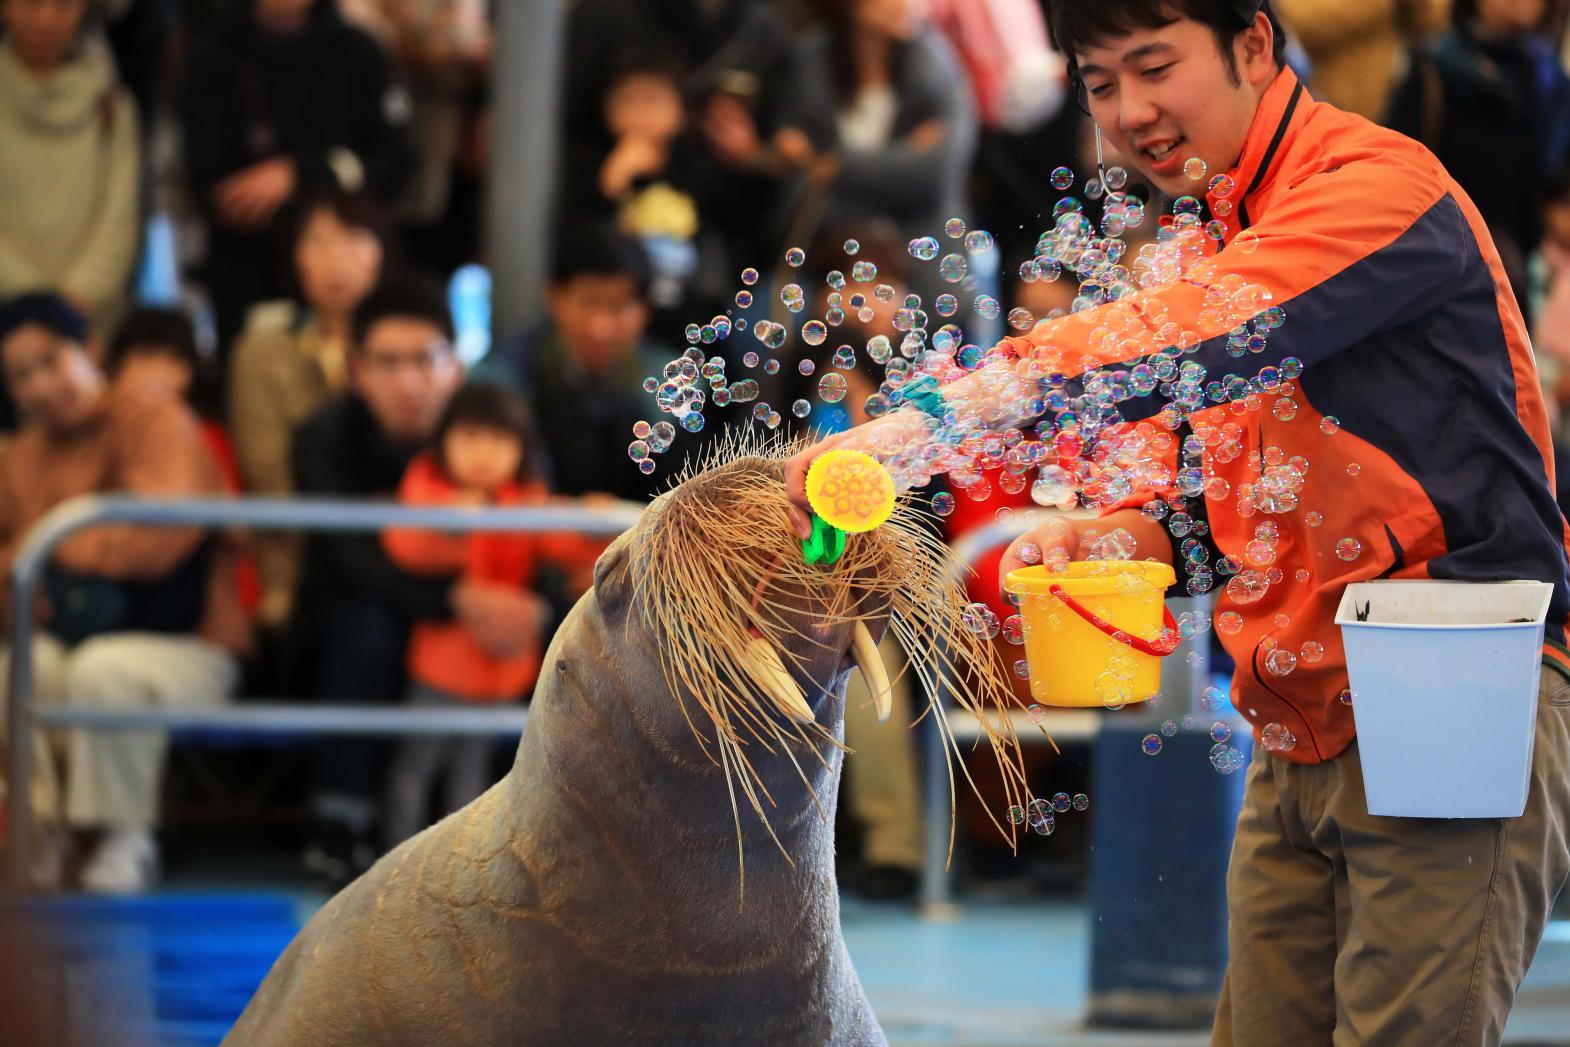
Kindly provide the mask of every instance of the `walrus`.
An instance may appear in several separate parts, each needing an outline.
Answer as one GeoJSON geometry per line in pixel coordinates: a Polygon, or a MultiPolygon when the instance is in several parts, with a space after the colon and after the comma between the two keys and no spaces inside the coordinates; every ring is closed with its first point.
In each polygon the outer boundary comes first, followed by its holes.
{"type": "MultiPolygon", "coordinates": [[[[852,537],[837,564],[808,566],[788,529],[782,445],[710,464],[659,497],[596,563],[592,588],[572,609],[549,647],[511,772],[480,798],[391,851],[314,915],[276,963],[224,1042],[235,1047],[285,1045],[884,1044],[842,938],[833,859],[833,814],[842,758],[842,696],[849,669],[858,662],[880,707],[889,683],[876,654],[876,639],[892,626],[925,677],[944,665],[967,675],[966,706],[1000,708],[1013,694],[986,642],[960,624],[965,599],[915,506],[905,505],[878,531],[852,537]]],[[[1024,789],[1016,743],[1005,718],[990,738],[1009,793],[1024,789]]]]}

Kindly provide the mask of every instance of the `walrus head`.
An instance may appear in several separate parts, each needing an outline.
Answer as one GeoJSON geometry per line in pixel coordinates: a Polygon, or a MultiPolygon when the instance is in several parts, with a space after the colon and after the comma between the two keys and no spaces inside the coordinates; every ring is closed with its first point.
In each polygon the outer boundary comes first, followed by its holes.
{"type": "MultiPolygon", "coordinates": [[[[844,685],[851,667],[860,667],[881,717],[887,719],[889,683],[876,647],[879,636],[892,627],[924,689],[937,728],[944,734],[951,789],[957,748],[942,706],[934,700],[941,675],[956,685],[949,690],[960,705],[978,715],[1004,780],[1008,803],[1018,803],[1027,786],[1010,720],[1001,711],[1018,702],[1005,670],[987,642],[963,623],[968,600],[922,507],[907,498],[889,521],[873,532],[848,536],[845,552],[834,565],[808,565],[788,525],[783,463],[793,448],[781,441],[767,446],[742,436],[686,472],[599,561],[594,597],[608,621],[624,620],[626,632],[652,641],[667,688],[702,752],[724,772],[741,842],[739,792],[766,827],[778,800],[778,764],[784,759],[816,804],[810,763],[822,763],[839,748],[844,685]]],[[[1014,831],[993,819],[1011,840],[1014,831]]],[[[791,858],[770,826],[773,841],[791,858]]]]}

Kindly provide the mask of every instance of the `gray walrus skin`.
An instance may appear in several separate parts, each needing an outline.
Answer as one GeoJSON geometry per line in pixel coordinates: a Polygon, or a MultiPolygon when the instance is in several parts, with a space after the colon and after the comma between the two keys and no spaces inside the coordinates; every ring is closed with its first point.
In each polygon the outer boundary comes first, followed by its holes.
{"type": "MultiPolygon", "coordinates": [[[[615,541],[596,566],[594,589],[573,608],[549,649],[512,771],[481,798],[395,849],[319,911],[280,958],[224,1043],[233,1047],[300,1045],[885,1044],[841,937],[831,826],[843,753],[819,741],[827,769],[798,747],[798,758],[824,808],[822,814],[785,756],[751,755],[776,803],[768,818],[796,865],[789,864],[743,801],[740,822],[746,858],[744,906],[738,911],[737,831],[722,771],[704,755],[658,667],[658,655],[632,594],[643,524],[615,541]]],[[[833,626],[826,649],[803,644],[813,661],[800,680],[832,680],[831,690],[805,688],[819,722],[837,739],[843,734],[842,708],[851,627],[833,626]]],[[[712,739],[712,725],[696,716],[692,721],[712,739]]]]}

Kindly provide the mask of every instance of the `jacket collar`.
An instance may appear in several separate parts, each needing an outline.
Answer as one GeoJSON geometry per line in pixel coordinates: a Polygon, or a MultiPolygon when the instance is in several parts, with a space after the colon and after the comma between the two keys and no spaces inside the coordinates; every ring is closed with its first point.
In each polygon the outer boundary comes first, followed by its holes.
{"type": "Polygon", "coordinates": [[[1207,197],[1213,214],[1219,199],[1227,199],[1231,204],[1234,212],[1222,218],[1228,229],[1228,238],[1250,225],[1249,205],[1252,198],[1270,183],[1279,167],[1279,158],[1290,135],[1306,121],[1309,105],[1312,101],[1300,80],[1290,68],[1282,70],[1263,96],[1257,109],[1238,162],[1227,174],[1232,185],[1226,196],[1221,198],[1215,191],[1207,191],[1207,197]]]}

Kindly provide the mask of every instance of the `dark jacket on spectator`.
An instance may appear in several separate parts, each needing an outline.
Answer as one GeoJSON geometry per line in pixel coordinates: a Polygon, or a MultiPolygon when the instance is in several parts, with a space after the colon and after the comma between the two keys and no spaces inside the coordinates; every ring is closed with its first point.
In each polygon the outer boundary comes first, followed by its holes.
{"type": "MultiPolygon", "coordinates": [[[[839,150],[840,167],[820,227],[828,229],[879,218],[891,219],[909,237],[934,235],[948,218],[965,215],[964,185],[976,149],[977,121],[970,89],[950,44],[930,25],[897,50],[891,87],[896,103],[887,145],[874,149],[855,148],[841,142],[839,150]],[[943,139],[934,146],[917,149],[906,141],[912,131],[933,120],[943,124],[943,139]]],[[[805,45],[806,76],[825,111],[839,115],[852,101],[838,96],[835,41],[829,32],[819,31],[805,45]]]]}
{"type": "MultiPolygon", "coordinates": [[[[344,22],[332,2],[317,2],[304,29],[285,36],[270,36],[257,29],[249,2],[236,2],[214,34],[193,53],[185,87],[185,145],[190,182],[198,204],[211,214],[212,192],[223,179],[260,161],[279,156],[294,158],[300,189],[339,183],[349,190],[363,188],[388,202],[396,200],[410,167],[404,128],[406,103],[391,83],[384,55],[370,36],[344,22]]],[[[226,339],[237,332],[247,306],[277,293],[275,254],[266,235],[234,231],[214,222],[208,260],[208,274],[219,315],[220,332],[226,339]]]]}
{"type": "Polygon", "coordinates": [[[1427,144],[1472,199],[1497,238],[1506,234],[1524,256],[1535,248],[1542,234],[1538,206],[1543,185],[1570,160],[1570,83],[1553,48],[1542,37],[1526,36],[1490,41],[1459,27],[1415,54],[1409,75],[1393,97],[1386,124],[1427,144]]]}
{"type": "MultiPolygon", "coordinates": [[[[295,490],[304,496],[393,500],[407,467],[422,448],[398,446],[388,441],[362,399],[346,393],[328,401],[296,429],[291,450],[295,490]]],[[[453,614],[449,599],[453,578],[409,574],[398,567],[387,554],[377,533],[336,533],[318,532],[309,536],[297,612],[308,628],[313,602],[325,597],[368,597],[415,619],[445,619],[453,614]]]]}
{"type": "Polygon", "coordinates": [[[653,394],[643,391],[644,378],[658,375],[663,364],[673,356],[645,344],[609,373],[594,376],[579,366],[548,323],[518,337],[498,343],[476,371],[476,380],[498,382],[523,392],[533,407],[549,458],[552,492],[570,497],[599,492],[643,503],[666,484],[671,460],[679,461],[697,439],[679,430],[677,446],[660,459],[660,469],[653,475],[643,475],[627,455],[634,424],[641,419],[653,423],[672,420],[658,410],[653,394]]]}

